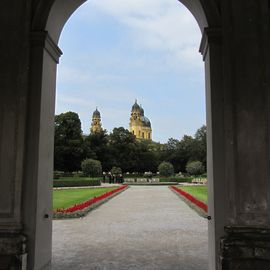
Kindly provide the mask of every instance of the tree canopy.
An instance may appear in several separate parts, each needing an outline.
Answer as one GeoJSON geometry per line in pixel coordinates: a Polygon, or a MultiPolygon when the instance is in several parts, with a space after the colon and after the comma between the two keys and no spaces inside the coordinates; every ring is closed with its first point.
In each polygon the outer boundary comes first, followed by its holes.
{"type": "Polygon", "coordinates": [[[159,164],[164,161],[169,162],[173,165],[175,172],[186,172],[186,167],[189,161],[198,161],[202,162],[202,166],[206,169],[206,125],[199,128],[193,137],[185,134],[181,140],[170,138],[167,143],[163,144],[152,141],[142,140],[137,140],[133,134],[123,127],[114,128],[109,135],[106,130],[84,136],[82,135],[81,124],[78,114],[73,112],[68,112],[55,116],[55,158],[54,169],[68,172],[81,170],[81,162],[85,159],[94,159],[100,161],[104,171],[108,172],[114,167],[119,167],[124,172],[136,172],[140,173],[149,172],[157,172],[159,164]]]}
{"type": "Polygon", "coordinates": [[[54,143],[55,147],[54,154],[54,166],[55,170],[66,171],[71,172],[80,170],[81,165],[81,161],[83,156],[82,142],[83,142],[81,126],[81,122],[77,113],[72,112],[63,113],[55,116],[55,139],[54,143]]]}

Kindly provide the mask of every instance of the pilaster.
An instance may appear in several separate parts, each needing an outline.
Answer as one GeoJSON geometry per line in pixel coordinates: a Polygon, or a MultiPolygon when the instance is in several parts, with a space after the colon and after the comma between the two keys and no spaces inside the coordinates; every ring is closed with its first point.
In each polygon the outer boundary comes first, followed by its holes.
{"type": "Polygon", "coordinates": [[[214,270],[219,269],[220,239],[224,235],[225,213],[225,168],[224,133],[225,128],[224,117],[224,94],[222,70],[222,34],[220,28],[205,28],[203,34],[200,48],[205,64],[206,101],[207,143],[207,167],[208,189],[208,214],[211,218],[208,224],[209,246],[209,269],[214,270]]]}
{"type": "Polygon", "coordinates": [[[27,236],[28,265],[28,269],[49,269],[51,264],[52,226],[52,190],[53,168],[54,123],[55,94],[56,82],[56,66],[61,55],[61,51],[46,31],[35,31],[31,33],[30,67],[29,78],[29,92],[26,131],[25,171],[23,189],[23,233],[27,236]]]}

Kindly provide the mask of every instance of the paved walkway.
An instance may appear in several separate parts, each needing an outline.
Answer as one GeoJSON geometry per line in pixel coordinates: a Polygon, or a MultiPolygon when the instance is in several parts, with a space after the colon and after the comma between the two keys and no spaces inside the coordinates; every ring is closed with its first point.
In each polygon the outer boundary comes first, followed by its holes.
{"type": "Polygon", "coordinates": [[[150,187],[146,186],[135,186],[130,188],[93,211],[86,217],[82,219],[64,220],[53,221],[53,270],[178,270],[207,270],[207,221],[192,210],[171,191],[167,187],[161,186],[150,187]]]}

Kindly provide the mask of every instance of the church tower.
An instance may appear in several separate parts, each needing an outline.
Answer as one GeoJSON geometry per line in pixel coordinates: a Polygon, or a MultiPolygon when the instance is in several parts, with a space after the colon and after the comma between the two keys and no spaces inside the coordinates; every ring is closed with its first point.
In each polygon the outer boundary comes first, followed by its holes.
{"type": "Polygon", "coordinates": [[[102,130],[101,121],[101,115],[97,108],[96,109],[93,113],[92,118],[92,122],[90,132],[93,133],[97,133],[101,131],[102,130]]]}
{"type": "Polygon", "coordinates": [[[136,99],[135,102],[133,106],[132,107],[130,121],[130,131],[137,139],[142,140],[152,140],[152,134],[151,123],[149,119],[144,115],[144,110],[141,105],[140,107],[138,104],[136,99]]]}

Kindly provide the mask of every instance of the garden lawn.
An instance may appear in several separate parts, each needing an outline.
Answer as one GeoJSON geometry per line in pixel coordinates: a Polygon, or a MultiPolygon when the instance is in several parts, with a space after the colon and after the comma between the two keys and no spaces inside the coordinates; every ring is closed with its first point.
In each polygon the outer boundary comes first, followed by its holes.
{"type": "Polygon", "coordinates": [[[188,193],[199,200],[207,204],[208,198],[208,193],[207,186],[182,186],[178,188],[180,188],[184,191],[188,193]]]}
{"type": "Polygon", "coordinates": [[[114,188],[88,188],[76,189],[72,189],[54,190],[53,193],[53,208],[54,210],[58,209],[67,208],[72,206],[86,201],[92,198],[100,195],[110,191],[116,188],[117,187],[112,187],[114,188]]]}

